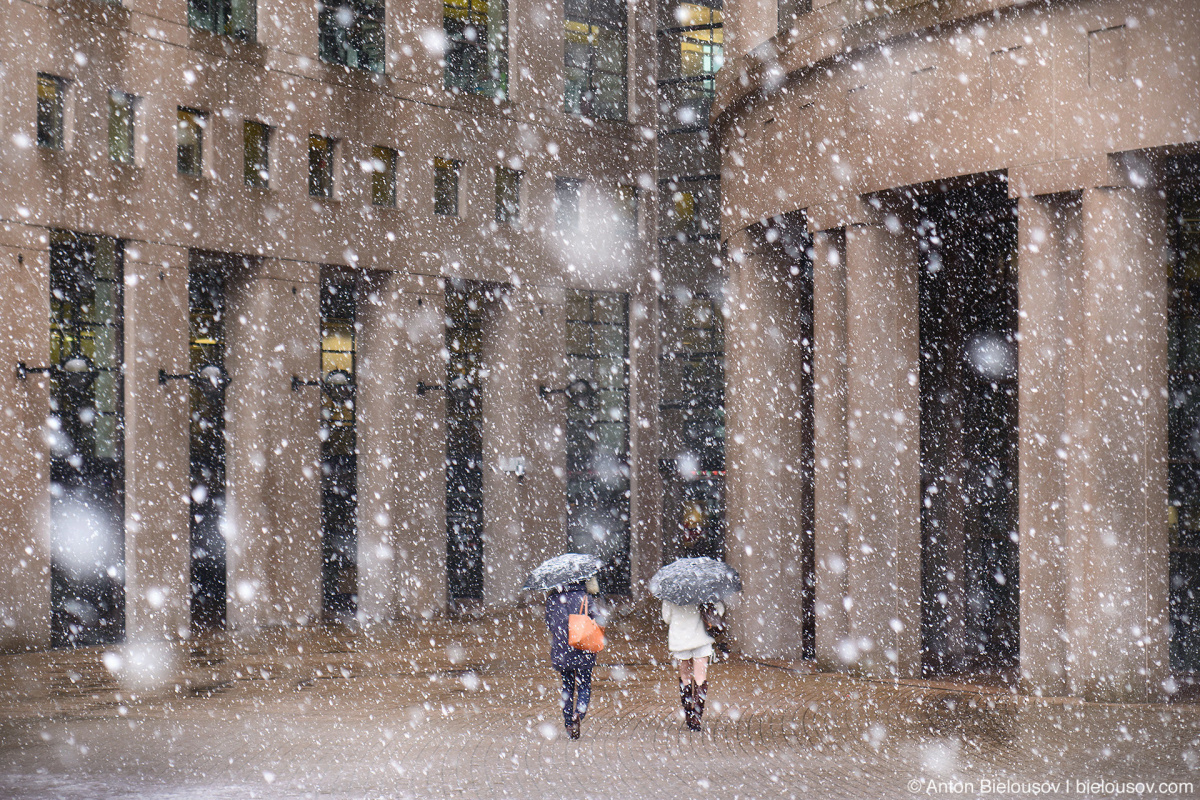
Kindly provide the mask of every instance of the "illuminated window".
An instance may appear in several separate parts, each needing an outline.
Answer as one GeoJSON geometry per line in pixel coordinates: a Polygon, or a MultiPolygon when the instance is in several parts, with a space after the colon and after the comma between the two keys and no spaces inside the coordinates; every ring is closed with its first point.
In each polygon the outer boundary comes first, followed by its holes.
{"type": "Polygon", "coordinates": [[[481,94],[504,100],[507,94],[508,63],[507,46],[507,0],[443,0],[443,25],[448,47],[445,57],[444,85],[448,89],[481,94]]]}
{"type": "Polygon", "coordinates": [[[57,151],[63,149],[65,141],[65,103],[66,83],[65,79],[40,72],[37,77],[37,142],[39,146],[57,151]]]}
{"type": "Polygon", "coordinates": [[[310,135],[308,151],[309,157],[308,189],[310,196],[321,198],[332,198],[334,194],[334,166],[335,140],[319,135],[310,135]]]}
{"type": "Polygon", "coordinates": [[[715,93],[715,74],[723,64],[723,19],[721,10],[697,3],[680,3],[674,7],[668,26],[659,30],[660,52],[664,54],[658,84],[660,91],[660,128],[665,131],[705,128],[715,93]]]}
{"type": "Polygon", "coordinates": [[[600,119],[623,120],[627,118],[627,8],[623,0],[565,0],[565,75],[564,112],[600,119]]]}
{"type": "Polygon", "coordinates": [[[378,206],[394,207],[396,203],[396,169],[397,151],[384,146],[372,146],[371,151],[371,159],[369,164],[371,175],[371,190],[372,204],[378,206]]]}
{"type": "Polygon", "coordinates": [[[202,171],[202,155],[203,131],[207,123],[207,115],[202,112],[180,107],[177,111],[177,170],[180,174],[200,176],[202,171]]]}
{"type": "Polygon", "coordinates": [[[270,176],[270,163],[269,152],[271,128],[263,123],[250,120],[244,120],[244,183],[248,186],[268,189],[270,176]]]}
{"type": "Polygon", "coordinates": [[[376,72],[384,72],[385,37],[384,32],[385,9],[383,0],[350,0],[339,3],[335,0],[330,0],[330,4],[317,2],[319,33],[318,49],[321,59],[329,63],[376,72]]]}
{"type": "Polygon", "coordinates": [[[135,164],[135,115],[137,98],[122,91],[114,90],[109,93],[108,136],[108,146],[110,158],[114,162],[124,164],[135,164]]]}
{"type": "Polygon", "coordinates": [[[459,216],[459,177],[461,169],[461,161],[443,158],[434,158],[435,177],[434,194],[434,210],[436,215],[455,217],[459,216]]]}

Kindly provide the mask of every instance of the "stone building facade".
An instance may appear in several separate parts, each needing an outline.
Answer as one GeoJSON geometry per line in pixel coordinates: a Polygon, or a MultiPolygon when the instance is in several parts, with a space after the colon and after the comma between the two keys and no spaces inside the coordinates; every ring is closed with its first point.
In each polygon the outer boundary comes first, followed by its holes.
{"type": "Polygon", "coordinates": [[[0,337],[6,490],[0,504],[0,647],[13,649],[127,640],[178,640],[205,628],[297,624],[356,616],[365,620],[516,603],[526,571],[566,545],[603,554],[609,590],[625,594],[659,567],[659,517],[654,90],[640,75],[655,68],[653,17],[639,3],[411,2],[309,3],[231,0],[109,3],[12,3],[3,9],[2,263],[8,321],[0,337]]]}
{"type": "Polygon", "coordinates": [[[737,611],[743,648],[764,655],[811,656],[827,667],[898,677],[985,673],[1010,676],[1031,692],[1113,699],[1159,699],[1173,695],[1200,665],[1195,631],[1200,572],[1196,519],[1193,313],[1200,79],[1195,47],[1200,20],[1189,2],[956,2],[820,0],[799,4],[730,0],[725,7],[726,67],[719,76],[714,116],[722,137],[723,237],[728,253],[729,558],[746,575],[745,601],[737,611]]]}

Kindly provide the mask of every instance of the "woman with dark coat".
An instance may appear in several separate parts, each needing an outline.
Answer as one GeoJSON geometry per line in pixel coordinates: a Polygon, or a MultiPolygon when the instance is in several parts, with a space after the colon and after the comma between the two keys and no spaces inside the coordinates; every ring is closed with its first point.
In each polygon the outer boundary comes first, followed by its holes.
{"type": "Polygon", "coordinates": [[[580,738],[580,725],[587,711],[590,699],[590,685],[596,658],[595,654],[572,647],[568,642],[569,615],[580,613],[585,606],[589,616],[596,618],[597,614],[596,599],[590,595],[598,594],[599,588],[597,579],[593,576],[585,583],[572,584],[560,591],[550,593],[546,599],[545,620],[550,633],[552,663],[562,676],[562,688],[561,703],[565,726],[571,739],[580,738]]]}

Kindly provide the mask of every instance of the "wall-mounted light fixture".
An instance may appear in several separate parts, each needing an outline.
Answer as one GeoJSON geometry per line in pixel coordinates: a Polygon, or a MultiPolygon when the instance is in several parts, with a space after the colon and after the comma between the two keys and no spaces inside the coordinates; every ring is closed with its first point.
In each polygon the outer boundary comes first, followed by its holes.
{"type": "Polygon", "coordinates": [[[229,375],[222,365],[214,364],[209,364],[200,367],[193,372],[177,374],[168,373],[160,368],[158,372],[158,384],[164,385],[171,380],[187,380],[194,386],[204,392],[214,394],[223,389],[230,381],[229,375]]]}
{"type": "Polygon", "coordinates": [[[584,379],[576,379],[562,389],[552,389],[543,384],[538,387],[539,397],[548,402],[551,397],[556,394],[564,394],[569,402],[583,409],[592,408],[595,404],[597,393],[597,388],[591,381],[584,379]]]}
{"type": "Polygon", "coordinates": [[[428,392],[433,391],[444,390],[445,386],[441,384],[427,384],[422,381],[419,381],[416,388],[416,392],[419,396],[423,396],[428,392]]]}
{"type": "Polygon", "coordinates": [[[38,367],[30,367],[23,362],[17,362],[16,377],[20,380],[25,381],[29,374],[38,373],[50,375],[57,374],[69,384],[78,384],[73,388],[85,388],[88,383],[93,380],[97,372],[92,363],[86,356],[76,355],[57,365],[38,367]]]}
{"type": "Polygon", "coordinates": [[[357,385],[353,382],[351,374],[345,370],[335,369],[327,373],[322,380],[305,380],[293,375],[291,379],[291,388],[293,392],[299,392],[301,388],[309,386],[319,387],[335,402],[344,402],[354,397],[357,385]]]}

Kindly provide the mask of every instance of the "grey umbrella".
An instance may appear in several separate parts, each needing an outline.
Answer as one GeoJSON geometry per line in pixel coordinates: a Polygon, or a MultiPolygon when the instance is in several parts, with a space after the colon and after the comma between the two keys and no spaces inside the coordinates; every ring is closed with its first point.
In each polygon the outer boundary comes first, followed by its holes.
{"type": "Polygon", "coordinates": [[[602,566],[601,560],[595,556],[577,553],[566,553],[547,560],[532,571],[522,589],[529,591],[547,590],[584,581],[597,574],[602,566]]]}
{"type": "Polygon", "coordinates": [[[681,558],[661,568],[650,580],[649,590],[655,597],[680,605],[695,605],[719,600],[742,589],[742,581],[736,570],[724,563],[711,558],[701,557],[697,558],[681,558]]]}

